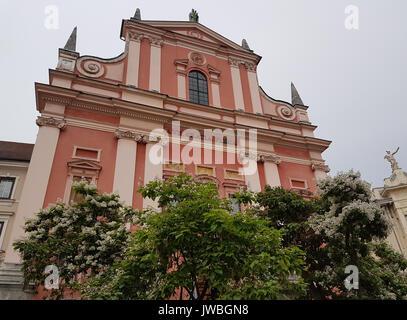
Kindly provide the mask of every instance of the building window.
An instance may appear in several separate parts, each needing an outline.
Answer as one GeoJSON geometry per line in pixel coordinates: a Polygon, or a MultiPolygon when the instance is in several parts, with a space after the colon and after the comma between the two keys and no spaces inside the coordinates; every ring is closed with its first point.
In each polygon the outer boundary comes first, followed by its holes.
{"type": "MultiPolygon", "coordinates": [[[[83,195],[79,194],[74,191],[73,187],[72,185],[70,195],[69,202],[73,201],[74,202],[81,202],[83,199],[83,195]]],[[[82,180],[86,180],[89,184],[90,182],[91,184],[92,180],[90,177],[86,177],[74,176],[73,179],[73,183],[77,182],[81,182],[82,180]]]]}
{"type": "Polygon", "coordinates": [[[3,216],[0,216],[0,248],[2,247],[4,238],[5,236],[6,229],[8,220],[8,218],[3,216]]]}
{"type": "Polygon", "coordinates": [[[10,199],[12,194],[12,193],[16,178],[12,177],[0,177],[0,199],[10,199]]]}
{"type": "Polygon", "coordinates": [[[0,239],[1,237],[2,236],[5,223],[5,221],[0,221],[0,239]]]}
{"type": "Polygon", "coordinates": [[[191,71],[189,74],[189,100],[192,102],[204,105],[208,105],[209,104],[208,95],[208,87],[206,78],[204,74],[198,71],[191,71]]]}
{"type": "Polygon", "coordinates": [[[234,194],[229,194],[229,201],[231,202],[232,210],[230,213],[233,214],[235,214],[239,212],[240,210],[240,205],[237,198],[236,198],[234,194]]]}

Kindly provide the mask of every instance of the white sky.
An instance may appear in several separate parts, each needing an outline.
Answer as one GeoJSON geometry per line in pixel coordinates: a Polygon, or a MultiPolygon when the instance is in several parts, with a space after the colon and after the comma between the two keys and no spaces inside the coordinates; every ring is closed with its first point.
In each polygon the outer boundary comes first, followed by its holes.
{"type": "Polygon", "coordinates": [[[137,6],[141,9],[142,20],[188,20],[188,14],[193,7],[198,11],[201,23],[237,43],[246,38],[250,47],[263,58],[258,67],[259,82],[265,91],[274,98],[290,101],[290,81],[294,82],[305,104],[309,106],[310,121],[319,128],[315,132],[317,137],[334,141],[323,155],[331,169],[331,174],[353,168],[361,171],[362,177],[376,186],[382,185],[384,178],[391,174],[390,165],[383,159],[386,150],[394,151],[398,145],[401,149],[396,157],[400,166],[407,171],[407,110],[405,95],[407,91],[407,65],[406,22],[407,0],[250,0],[161,1],[95,0],[70,1],[50,0],[0,0],[2,16],[0,20],[0,69],[2,73],[0,84],[2,99],[0,117],[0,140],[34,143],[37,134],[34,82],[48,83],[48,69],[56,66],[58,48],[63,47],[73,27],[78,26],[77,50],[83,55],[88,54],[106,58],[116,56],[124,50],[124,42],[119,39],[121,20],[132,17],[137,6]],[[348,31],[345,27],[345,7],[352,4],[359,7],[359,30],[348,31]],[[46,29],[44,22],[46,18],[45,9],[49,5],[56,5],[59,13],[59,29],[46,29]]]}

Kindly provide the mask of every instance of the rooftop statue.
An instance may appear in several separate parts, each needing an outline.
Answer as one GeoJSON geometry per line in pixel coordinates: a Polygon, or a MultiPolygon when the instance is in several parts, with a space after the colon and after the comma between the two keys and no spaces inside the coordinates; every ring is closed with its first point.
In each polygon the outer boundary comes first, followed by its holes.
{"type": "Polygon", "coordinates": [[[189,14],[189,21],[192,22],[197,22],[199,21],[199,17],[198,12],[194,9],[193,8],[189,14]]]}
{"type": "Polygon", "coordinates": [[[399,146],[396,151],[392,153],[390,151],[386,151],[387,154],[385,155],[384,159],[385,159],[390,162],[393,174],[395,170],[400,169],[396,160],[394,156],[399,150],[399,146]]]}

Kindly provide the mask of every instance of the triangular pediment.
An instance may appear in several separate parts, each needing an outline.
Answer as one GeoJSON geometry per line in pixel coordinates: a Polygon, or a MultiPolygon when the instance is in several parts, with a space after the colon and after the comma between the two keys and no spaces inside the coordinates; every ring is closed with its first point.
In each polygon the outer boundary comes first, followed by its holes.
{"type": "Polygon", "coordinates": [[[67,163],[68,167],[73,168],[83,169],[88,170],[95,170],[100,171],[102,167],[96,163],[92,161],[88,160],[74,160],[76,161],[71,161],[67,163]]]}
{"type": "Polygon", "coordinates": [[[143,24],[147,24],[154,27],[167,31],[182,35],[188,37],[197,39],[205,41],[237,50],[248,53],[252,52],[244,48],[207,27],[199,23],[194,22],[182,21],[176,21],[172,22],[164,21],[142,21],[143,24]]]}

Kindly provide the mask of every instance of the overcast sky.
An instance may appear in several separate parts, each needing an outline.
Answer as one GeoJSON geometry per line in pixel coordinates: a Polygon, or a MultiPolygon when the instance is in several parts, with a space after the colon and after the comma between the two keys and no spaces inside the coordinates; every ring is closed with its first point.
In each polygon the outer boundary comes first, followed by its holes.
{"type": "Polygon", "coordinates": [[[322,155],[331,169],[331,174],[353,168],[362,172],[362,177],[376,186],[381,186],[384,178],[391,174],[390,165],[384,159],[385,151],[401,148],[396,157],[400,166],[407,171],[407,105],[405,96],[407,92],[407,42],[406,0],[246,0],[130,1],[126,0],[104,1],[79,0],[65,1],[0,0],[2,16],[0,20],[1,57],[0,62],[0,85],[2,97],[0,119],[0,140],[34,143],[37,134],[34,82],[48,83],[48,68],[56,68],[58,48],[63,47],[73,27],[78,26],[77,50],[83,55],[88,54],[106,58],[117,56],[124,50],[124,42],[119,38],[121,19],[132,17],[137,6],[141,9],[142,20],[188,20],[188,14],[193,7],[199,12],[199,22],[235,42],[240,44],[242,38],[246,38],[251,49],[263,57],[258,68],[259,83],[267,93],[274,98],[290,101],[290,81],[294,82],[305,104],[310,106],[309,115],[311,122],[319,127],[315,133],[317,137],[333,141],[330,148],[322,155]],[[359,8],[359,30],[349,30],[345,28],[345,9],[350,4],[359,8]],[[46,6],[56,6],[59,14],[59,28],[47,30],[46,6]]]}

